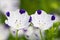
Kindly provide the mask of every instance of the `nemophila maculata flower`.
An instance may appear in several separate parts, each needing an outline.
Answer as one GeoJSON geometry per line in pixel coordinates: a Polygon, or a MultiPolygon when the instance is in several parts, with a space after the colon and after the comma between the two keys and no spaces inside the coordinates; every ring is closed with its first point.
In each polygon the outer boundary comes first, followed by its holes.
{"type": "Polygon", "coordinates": [[[34,26],[29,26],[29,27],[23,30],[26,38],[29,40],[35,40],[40,39],[40,30],[36,28],[32,27],[34,26]]]}
{"type": "Polygon", "coordinates": [[[32,40],[39,39],[38,37],[40,37],[39,34],[41,32],[37,32],[33,29],[35,28],[36,29],[44,30],[48,29],[52,26],[56,19],[56,16],[54,15],[50,15],[45,12],[42,10],[37,10],[34,15],[33,13],[30,17],[24,9],[19,9],[21,10],[18,9],[14,11],[8,11],[6,12],[7,20],[6,18],[5,22],[7,25],[8,26],[9,25],[14,34],[16,34],[16,30],[20,30],[18,32],[18,34],[25,34],[25,36],[29,39],[34,39],[32,40]],[[33,27],[29,27],[30,23],[34,24],[31,26],[33,27]],[[25,30],[25,28],[26,28],[26,29],[25,30]]]}
{"type": "Polygon", "coordinates": [[[57,18],[53,15],[48,14],[42,10],[38,10],[35,12],[36,13],[31,15],[32,19],[32,24],[33,22],[34,27],[38,27],[40,30],[44,30],[48,29],[52,26],[56,19],[57,18]]]}
{"type": "Polygon", "coordinates": [[[29,23],[29,18],[30,18],[26,11],[23,9],[19,9],[21,10],[18,9],[14,11],[12,11],[6,12],[7,20],[5,20],[5,23],[9,25],[10,27],[18,30],[22,29],[26,27],[28,27],[29,23]]]}
{"type": "MultiPolygon", "coordinates": [[[[34,40],[35,39],[34,28],[31,26],[30,25],[27,29],[27,31],[24,32],[25,36],[28,40],[34,40]]],[[[26,30],[26,29],[25,29],[25,30],[26,30]]]]}

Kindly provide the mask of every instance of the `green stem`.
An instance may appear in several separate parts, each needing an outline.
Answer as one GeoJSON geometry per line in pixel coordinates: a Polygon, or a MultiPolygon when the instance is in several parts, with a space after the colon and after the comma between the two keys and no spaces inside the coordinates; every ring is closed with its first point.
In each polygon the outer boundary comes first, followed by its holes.
{"type": "Polygon", "coordinates": [[[41,30],[40,29],[40,34],[41,40],[43,40],[43,38],[41,30]]]}
{"type": "Polygon", "coordinates": [[[16,40],[18,40],[18,29],[16,32],[16,40]]]}

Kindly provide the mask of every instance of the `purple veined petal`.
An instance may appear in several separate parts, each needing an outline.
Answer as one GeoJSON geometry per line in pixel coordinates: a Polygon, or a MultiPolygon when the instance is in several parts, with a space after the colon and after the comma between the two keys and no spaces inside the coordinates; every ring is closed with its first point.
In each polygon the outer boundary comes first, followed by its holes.
{"type": "Polygon", "coordinates": [[[5,24],[5,28],[9,29],[11,27],[7,24],[5,24]]]}
{"type": "Polygon", "coordinates": [[[20,9],[19,12],[20,14],[24,14],[25,12],[25,10],[24,9],[20,9]]]}
{"type": "Polygon", "coordinates": [[[10,15],[10,12],[6,12],[6,14],[9,18],[10,15]]]}
{"type": "Polygon", "coordinates": [[[53,14],[51,17],[51,20],[55,20],[55,16],[53,14]]]}
{"type": "Polygon", "coordinates": [[[32,17],[30,15],[29,22],[33,21],[32,20],[32,17]]]}
{"type": "Polygon", "coordinates": [[[43,12],[41,10],[37,10],[37,14],[39,15],[43,12]]]}

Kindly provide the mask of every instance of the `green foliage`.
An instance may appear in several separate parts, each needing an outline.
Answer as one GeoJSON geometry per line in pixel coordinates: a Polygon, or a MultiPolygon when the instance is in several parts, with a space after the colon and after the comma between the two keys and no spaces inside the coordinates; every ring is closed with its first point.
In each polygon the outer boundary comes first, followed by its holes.
{"type": "MultiPolygon", "coordinates": [[[[10,33],[10,34],[7,40],[16,40],[16,37],[14,36],[10,33]]],[[[22,36],[18,37],[18,40],[27,40],[23,34],[22,36]]]]}
{"type": "Polygon", "coordinates": [[[35,13],[35,11],[39,9],[42,10],[46,11],[48,13],[55,13],[60,14],[60,1],[58,0],[20,0],[21,2],[20,7],[21,9],[25,9],[30,15],[34,13],[35,13]]]}
{"type": "Polygon", "coordinates": [[[60,23],[60,22],[55,22],[53,25],[53,27],[59,27],[60,23]]]}
{"type": "MultiPolygon", "coordinates": [[[[45,31],[45,40],[55,40],[56,37],[57,39],[59,32],[59,28],[60,22],[55,22],[51,28],[45,31]]],[[[60,39],[60,36],[59,37],[60,39]]]]}
{"type": "Polygon", "coordinates": [[[15,38],[10,32],[8,39],[6,40],[15,40],[15,38]]]}
{"type": "Polygon", "coordinates": [[[19,40],[27,40],[23,34],[20,38],[19,36],[19,40]]]}
{"type": "Polygon", "coordinates": [[[0,12],[0,23],[5,23],[6,16],[0,12]]]}

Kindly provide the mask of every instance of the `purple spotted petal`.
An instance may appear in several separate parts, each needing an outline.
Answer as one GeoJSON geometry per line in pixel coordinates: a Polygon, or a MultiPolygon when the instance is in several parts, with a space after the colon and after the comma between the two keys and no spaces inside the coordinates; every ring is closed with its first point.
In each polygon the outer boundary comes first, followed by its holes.
{"type": "Polygon", "coordinates": [[[40,15],[42,11],[41,10],[37,10],[38,15],[40,15]]]}
{"type": "Polygon", "coordinates": [[[25,10],[24,9],[20,9],[19,13],[21,14],[25,13],[25,10]]]}
{"type": "Polygon", "coordinates": [[[10,12],[6,12],[6,14],[9,18],[10,15],[10,12]]]}
{"type": "Polygon", "coordinates": [[[29,22],[33,21],[32,20],[32,17],[30,16],[29,22]]]}
{"type": "Polygon", "coordinates": [[[9,29],[11,27],[7,24],[5,24],[5,28],[9,29]]]}
{"type": "Polygon", "coordinates": [[[54,14],[51,18],[51,20],[55,20],[55,17],[54,14]]]}

